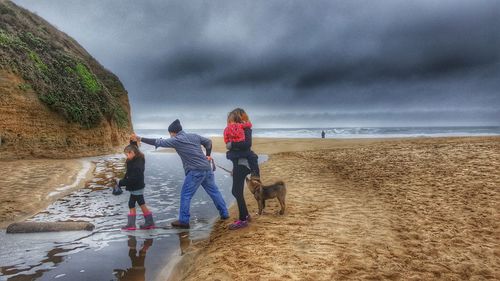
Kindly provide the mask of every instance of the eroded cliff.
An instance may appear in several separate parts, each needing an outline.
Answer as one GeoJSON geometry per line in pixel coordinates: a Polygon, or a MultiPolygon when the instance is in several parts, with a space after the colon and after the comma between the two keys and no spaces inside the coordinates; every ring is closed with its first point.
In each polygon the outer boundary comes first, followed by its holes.
{"type": "Polygon", "coordinates": [[[128,133],[132,130],[127,92],[117,77],[102,66],[74,40],[38,16],[8,1],[0,0],[0,159],[36,158],[40,157],[61,158],[87,156],[113,152],[117,146],[126,145],[128,133]]]}

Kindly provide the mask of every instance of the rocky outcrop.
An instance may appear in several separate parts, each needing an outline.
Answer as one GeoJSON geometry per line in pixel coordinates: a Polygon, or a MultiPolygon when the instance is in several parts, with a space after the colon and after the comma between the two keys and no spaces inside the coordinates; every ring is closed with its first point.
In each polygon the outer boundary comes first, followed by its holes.
{"type": "Polygon", "coordinates": [[[128,95],[118,78],[103,67],[74,40],[51,25],[41,18],[9,1],[0,0],[0,159],[37,158],[41,157],[60,158],[87,156],[113,152],[118,147],[127,143],[127,136],[132,130],[128,95]]]}

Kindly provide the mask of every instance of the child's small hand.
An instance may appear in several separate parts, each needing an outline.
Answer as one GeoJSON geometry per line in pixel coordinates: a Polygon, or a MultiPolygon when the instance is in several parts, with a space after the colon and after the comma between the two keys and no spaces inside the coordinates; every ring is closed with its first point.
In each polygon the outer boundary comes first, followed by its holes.
{"type": "Polygon", "coordinates": [[[207,156],[207,160],[212,161],[214,159],[210,156],[207,156]]]}
{"type": "Polygon", "coordinates": [[[123,190],[120,188],[119,183],[119,179],[115,179],[115,185],[112,189],[112,194],[115,195],[119,195],[123,193],[123,190]]]}

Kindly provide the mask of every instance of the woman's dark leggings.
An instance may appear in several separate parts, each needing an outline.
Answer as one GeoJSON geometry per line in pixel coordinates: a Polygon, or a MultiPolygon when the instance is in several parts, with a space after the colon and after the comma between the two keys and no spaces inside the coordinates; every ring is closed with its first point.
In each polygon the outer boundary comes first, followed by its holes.
{"type": "Polygon", "coordinates": [[[239,211],[239,220],[247,220],[248,212],[244,197],[244,192],[245,177],[251,172],[246,166],[240,165],[233,165],[233,175],[232,194],[236,199],[239,211]]]}

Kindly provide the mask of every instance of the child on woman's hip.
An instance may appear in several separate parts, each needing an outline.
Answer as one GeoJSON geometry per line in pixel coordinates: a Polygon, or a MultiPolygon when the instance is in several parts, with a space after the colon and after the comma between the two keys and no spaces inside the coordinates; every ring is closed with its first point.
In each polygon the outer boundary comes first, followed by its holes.
{"type": "Polygon", "coordinates": [[[224,131],[224,141],[228,150],[226,154],[227,159],[232,160],[243,158],[247,158],[250,167],[251,175],[255,177],[260,177],[260,172],[258,164],[258,156],[251,150],[252,140],[252,123],[248,120],[243,120],[239,115],[234,112],[232,112],[228,115],[227,126],[224,131]]]}

